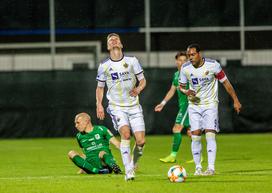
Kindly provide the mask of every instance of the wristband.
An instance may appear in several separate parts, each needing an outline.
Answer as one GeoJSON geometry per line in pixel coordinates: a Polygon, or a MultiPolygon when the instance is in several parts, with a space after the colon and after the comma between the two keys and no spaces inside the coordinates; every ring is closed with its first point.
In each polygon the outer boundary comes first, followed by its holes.
{"type": "Polygon", "coordinates": [[[164,105],[168,102],[165,100],[164,100],[160,102],[162,103],[160,104],[164,105]]]}

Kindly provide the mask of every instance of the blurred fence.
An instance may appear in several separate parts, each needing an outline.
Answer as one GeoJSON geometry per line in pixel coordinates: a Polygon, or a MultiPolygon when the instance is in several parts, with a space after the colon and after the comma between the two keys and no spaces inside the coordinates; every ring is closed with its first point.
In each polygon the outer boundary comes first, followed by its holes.
{"type": "MultiPolygon", "coordinates": [[[[74,124],[74,118],[75,114],[83,111],[90,113],[95,124],[104,124],[113,130],[112,124],[108,114],[105,121],[101,122],[96,119],[95,93],[96,87],[96,70],[88,71],[60,71],[26,72],[0,73],[0,89],[1,93],[0,104],[0,114],[1,118],[0,127],[0,138],[17,137],[51,137],[70,136],[75,133],[74,124]]],[[[225,68],[227,74],[237,92],[243,106],[243,110],[239,116],[236,115],[232,107],[232,101],[225,91],[220,85],[219,99],[220,97],[220,122],[221,132],[259,132],[272,131],[272,113],[270,97],[272,93],[271,78],[272,67],[236,67],[231,65],[225,68]]],[[[153,110],[155,105],[160,102],[171,85],[171,78],[176,69],[159,69],[154,68],[145,70],[147,81],[147,87],[140,97],[144,112],[147,134],[170,134],[178,109],[176,98],[172,99],[161,113],[155,113],[153,110]]]]}

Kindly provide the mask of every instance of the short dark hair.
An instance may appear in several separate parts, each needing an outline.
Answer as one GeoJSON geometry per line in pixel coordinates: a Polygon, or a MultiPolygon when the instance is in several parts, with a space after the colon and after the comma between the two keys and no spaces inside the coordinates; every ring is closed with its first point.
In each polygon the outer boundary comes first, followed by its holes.
{"type": "Polygon", "coordinates": [[[195,48],[196,50],[196,52],[200,52],[201,51],[200,46],[199,44],[195,43],[191,44],[186,48],[188,49],[195,48]]]}
{"type": "Polygon", "coordinates": [[[175,54],[175,59],[177,59],[181,56],[185,56],[187,59],[187,55],[186,52],[182,51],[178,51],[180,52],[177,52],[176,56],[175,54]]]}

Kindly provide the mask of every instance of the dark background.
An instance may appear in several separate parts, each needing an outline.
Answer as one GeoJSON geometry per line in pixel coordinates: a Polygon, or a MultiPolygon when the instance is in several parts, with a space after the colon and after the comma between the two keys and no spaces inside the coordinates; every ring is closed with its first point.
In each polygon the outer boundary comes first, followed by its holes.
{"type": "MultiPolygon", "coordinates": [[[[70,136],[75,133],[73,120],[75,115],[80,112],[85,111],[90,113],[94,123],[104,124],[112,130],[112,124],[108,115],[106,120],[102,122],[96,119],[95,106],[96,70],[82,70],[75,71],[42,71],[0,72],[0,134],[0,138],[23,137],[51,137],[70,136]]],[[[125,0],[116,1],[102,0],[55,0],[56,29],[56,41],[82,41],[99,40],[103,42],[101,51],[106,52],[105,37],[110,32],[116,32],[121,34],[126,51],[145,51],[145,33],[139,33],[139,29],[145,26],[144,9],[144,0],[129,1],[125,0]]],[[[237,93],[243,106],[241,114],[237,116],[232,107],[232,101],[221,85],[219,89],[220,107],[219,106],[221,132],[263,132],[272,131],[272,103],[270,99],[272,92],[271,80],[272,66],[241,66],[239,61],[229,61],[225,70],[237,93]]],[[[159,0],[151,0],[151,27],[190,27],[239,26],[239,0],[173,0],[169,1],[159,0]]],[[[31,0],[2,0],[0,7],[0,43],[41,42],[49,41],[49,1],[31,0]]],[[[157,68],[146,68],[145,73],[147,81],[147,87],[140,97],[144,111],[147,134],[169,134],[173,125],[177,111],[177,98],[172,99],[162,113],[153,113],[154,106],[162,100],[171,85],[172,74],[177,70],[173,68],[163,69],[157,68]]],[[[240,32],[235,30],[226,32],[197,32],[151,33],[151,51],[174,51],[185,49],[187,45],[193,42],[198,42],[204,50],[240,50],[240,32]]],[[[245,26],[272,26],[272,5],[270,0],[245,0],[245,26]]],[[[259,31],[245,31],[245,46],[246,50],[272,49],[271,31],[267,30],[259,31]]]]}

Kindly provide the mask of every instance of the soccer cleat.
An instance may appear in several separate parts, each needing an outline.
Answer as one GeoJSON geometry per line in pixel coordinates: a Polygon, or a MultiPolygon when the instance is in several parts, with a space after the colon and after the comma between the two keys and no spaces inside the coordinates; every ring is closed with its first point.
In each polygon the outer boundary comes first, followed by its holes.
{"type": "Polygon", "coordinates": [[[195,170],[194,176],[199,176],[203,175],[202,168],[196,168],[196,172],[195,170]]]}
{"type": "Polygon", "coordinates": [[[162,162],[167,163],[172,163],[176,162],[176,158],[174,156],[170,155],[164,158],[162,158],[158,159],[162,162]]]}
{"type": "Polygon", "coordinates": [[[208,169],[202,174],[205,176],[211,176],[215,174],[215,170],[209,169],[208,169]]]}
{"type": "Polygon", "coordinates": [[[115,174],[121,174],[122,172],[120,168],[117,164],[113,164],[111,168],[115,174]]]}
{"type": "Polygon", "coordinates": [[[125,180],[128,181],[134,180],[135,177],[135,173],[133,169],[127,171],[125,176],[125,180]]]}
{"type": "MultiPolygon", "coordinates": [[[[190,160],[185,162],[189,164],[194,163],[194,159],[190,160]]],[[[201,156],[201,163],[204,161],[203,156],[201,156]]]]}
{"type": "Polygon", "coordinates": [[[109,169],[105,168],[101,169],[97,172],[100,174],[109,174],[109,169]]]}

